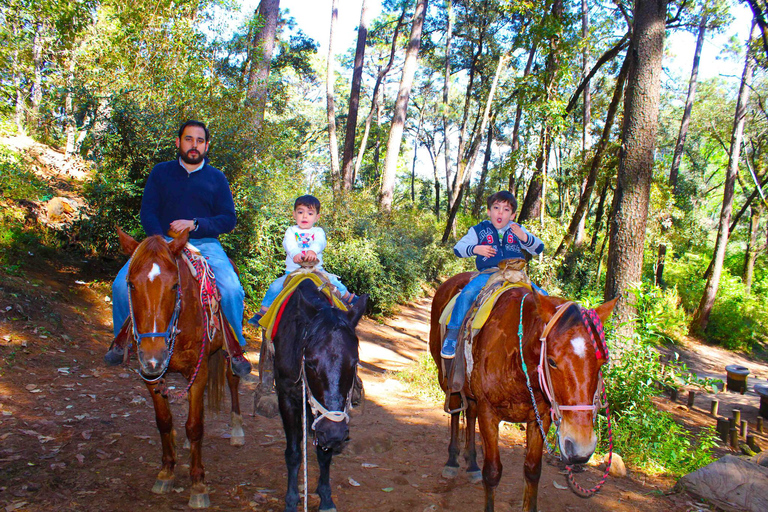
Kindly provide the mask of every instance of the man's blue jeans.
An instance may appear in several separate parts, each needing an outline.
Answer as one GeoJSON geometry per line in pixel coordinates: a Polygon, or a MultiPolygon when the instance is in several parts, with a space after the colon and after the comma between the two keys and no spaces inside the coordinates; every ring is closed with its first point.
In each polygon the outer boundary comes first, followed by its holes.
{"type": "MultiPolygon", "coordinates": [[[[242,326],[244,307],[244,291],[237,275],[217,238],[190,239],[190,243],[196,247],[206,257],[207,261],[214,273],[221,296],[221,307],[224,315],[232,327],[241,346],[245,346],[246,342],[243,335],[242,326]]],[[[120,270],[112,286],[113,320],[113,329],[116,337],[129,313],[128,290],[126,280],[130,260],[120,270]]]]}

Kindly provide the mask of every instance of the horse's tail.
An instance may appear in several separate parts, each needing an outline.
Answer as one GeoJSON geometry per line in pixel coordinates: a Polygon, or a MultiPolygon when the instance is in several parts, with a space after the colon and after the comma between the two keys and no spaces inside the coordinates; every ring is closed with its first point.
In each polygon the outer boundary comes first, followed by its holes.
{"type": "Polygon", "coordinates": [[[226,364],[224,351],[220,349],[216,351],[208,359],[207,406],[208,410],[219,412],[221,408],[221,404],[223,399],[226,382],[226,364]]]}

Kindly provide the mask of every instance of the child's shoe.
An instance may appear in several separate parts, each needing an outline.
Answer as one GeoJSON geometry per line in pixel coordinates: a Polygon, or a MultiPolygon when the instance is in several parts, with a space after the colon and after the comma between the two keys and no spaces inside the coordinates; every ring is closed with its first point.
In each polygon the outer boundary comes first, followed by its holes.
{"type": "Polygon", "coordinates": [[[443,343],[440,356],[444,359],[453,359],[455,356],[456,347],[458,335],[458,329],[448,329],[446,334],[446,338],[443,343]]]}

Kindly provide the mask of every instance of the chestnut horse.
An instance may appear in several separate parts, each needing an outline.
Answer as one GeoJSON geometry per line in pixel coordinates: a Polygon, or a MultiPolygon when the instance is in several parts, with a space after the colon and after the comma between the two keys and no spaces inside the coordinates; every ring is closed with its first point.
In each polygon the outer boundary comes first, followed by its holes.
{"type": "Polygon", "coordinates": [[[330,467],[333,455],[339,453],[348,439],[349,427],[349,411],[359,358],[359,344],[355,328],[366,309],[368,295],[363,294],[347,312],[333,306],[312,280],[303,280],[285,303],[280,324],[274,339],[275,355],[274,363],[279,409],[286,437],[285,459],[288,471],[287,491],[285,499],[285,512],[295,512],[299,501],[298,476],[302,455],[307,446],[302,441],[308,429],[303,417],[310,418],[320,473],[316,492],[320,498],[319,510],[323,512],[335,511],[330,484],[330,467]]]}
{"type": "MultiPolygon", "coordinates": [[[[563,299],[541,295],[521,287],[510,289],[501,295],[486,322],[475,338],[472,346],[473,368],[464,385],[464,393],[467,399],[465,457],[468,463],[467,471],[472,481],[483,480],[486,512],[494,511],[494,495],[502,474],[498,442],[500,421],[526,422],[526,451],[524,467],[525,486],[522,507],[525,512],[537,511],[537,496],[544,442],[540,428],[546,433],[551,425],[550,410],[558,411],[555,419],[559,422],[558,443],[562,459],[566,464],[585,463],[595,450],[597,441],[594,424],[600,389],[600,368],[605,361],[603,350],[593,345],[579,307],[563,299]],[[540,386],[537,371],[543,345],[546,349],[551,399],[540,386]],[[478,418],[485,462],[481,473],[477,464],[475,442],[475,424],[478,418]],[[521,361],[519,331],[522,327],[522,350],[541,422],[539,426],[521,361]]],[[[431,314],[430,351],[438,367],[441,386],[446,389],[440,355],[442,341],[439,322],[442,311],[449,301],[473,277],[469,272],[451,278],[439,287],[433,300],[431,314]]],[[[458,473],[459,412],[451,414],[451,436],[448,461],[443,471],[444,477],[455,477],[458,473]]],[[[615,303],[614,299],[594,309],[601,322],[609,316],[615,303]]],[[[459,410],[461,399],[459,393],[451,393],[450,410],[459,410]]]]}
{"type": "MultiPolygon", "coordinates": [[[[188,382],[186,393],[189,404],[186,433],[190,446],[189,471],[192,483],[189,507],[204,508],[210,505],[201,452],[204,429],[203,416],[204,391],[209,388],[208,405],[217,408],[223,392],[224,370],[223,334],[220,329],[215,330],[211,340],[205,324],[205,312],[201,304],[199,286],[187,264],[180,261],[180,255],[188,239],[187,230],[169,243],[157,235],[138,242],[118,228],[121,247],[131,258],[127,277],[129,293],[130,314],[133,324],[133,336],[136,341],[140,375],[144,380],[152,398],[163,451],[162,466],[152,489],[153,493],[163,494],[172,491],[176,459],[175,434],[168,398],[168,391],[163,376],[168,372],[179,372],[188,382]]],[[[238,395],[239,379],[226,364],[226,377],[231,396],[232,445],[242,446],[244,442],[238,395]]]]}

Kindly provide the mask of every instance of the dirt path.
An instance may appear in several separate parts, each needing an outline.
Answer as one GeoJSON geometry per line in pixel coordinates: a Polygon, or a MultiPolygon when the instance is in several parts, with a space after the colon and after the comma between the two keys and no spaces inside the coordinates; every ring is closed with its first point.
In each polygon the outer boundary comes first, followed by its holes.
{"type": "MultiPolygon", "coordinates": [[[[149,492],[158,470],[161,452],[148,393],[132,367],[104,368],[101,359],[110,338],[109,283],[102,278],[114,270],[90,261],[88,265],[37,265],[23,277],[0,275],[0,510],[39,511],[186,510],[189,484],[185,450],[180,451],[174,492],[164,497],[149,492]]],[[[464,472],[452,481],[439,476],[447,456],[448,418],[439,405],[412,395],[387,372],[409,365],[427,349],[429,301],[424,300],[403,309],[400,315],[381,324],[365,318],[359,329],[367,403],[353,412],[350,445],[332,462],[333,495],[339,510],[405,511],[478,510],[483,506],[483,486],[470,484],[464,472]]],[[[247,446],[238,449],[227,444],[227,413],[208,414],[203,454],[213,510],[282,511],[285,482],[284,441],[280,420],[251,417],[253,382],[242,386],[247,446]]],[[[603,492],[588,502],[561,488],[566,482],[556,466],[546,463],[541,477],[539,503],[541,511],[677,511],[702,510],[683,495],[665,495],[673,482],[652,479],[634,472],[626,479],[610,479],[603,492]]],[[[523,431],[516,425],[503,424],[501,443],[505,472],[497,493],[497,511],[519,510],[522,490],[523,431]]],[[[182,404],[174,403],[175,426],[182,436],[185,417],[182,404]]],[[[595,484],[601,473],[592,468],[577,476],[584,485],[595,484]]],[[[310,455],[309,471],[311,483],[318,477],[314,456],[310,455]]],[[[319,502],[312,496],[309,510],[316,510],[319,502]]],[[[180,377],[171,377],[171,384],[181,385],[180,377]]]]}

